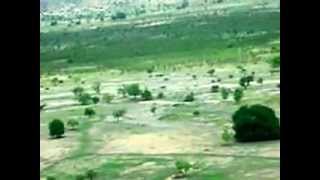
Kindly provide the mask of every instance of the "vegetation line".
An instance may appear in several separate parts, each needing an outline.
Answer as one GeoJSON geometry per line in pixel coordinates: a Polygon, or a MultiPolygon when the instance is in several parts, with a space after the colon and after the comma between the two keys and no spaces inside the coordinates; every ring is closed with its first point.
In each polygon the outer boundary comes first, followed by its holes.
{"type": "Polygon", "coordinates": [[[113,157],[120,156],[141,156],[145,157],[156,156],[164,157],[173,156],[205,156],[220,157],[224,157],[243,158],[252,158],[257,159],[276,160],[280,160],[280,157],[270,157],[262,156],[242,155],[223,154],[213,153],[175,153],[157,154],[153,154],[133,153],[114,153],[100,154],[92,153],[89,153],[85,154],[81,154],[67,157],[54,162],[49,166],[43,169],[42,171],[44,171],[52,168],[60,163],[64,161],[71,160],[83,157],[90,156],[104,157],[109,156],[113,157]]]}

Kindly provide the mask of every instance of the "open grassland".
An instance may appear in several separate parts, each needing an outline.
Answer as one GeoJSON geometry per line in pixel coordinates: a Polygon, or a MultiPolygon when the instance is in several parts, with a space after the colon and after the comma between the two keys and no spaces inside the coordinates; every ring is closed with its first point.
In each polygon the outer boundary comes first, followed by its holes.
{"type": "Polygon", "coordinates": [[[188,180],[271,180],[280,179],[280,140],[252,143],[234,143],[230,145],[223,145],[221,135],[224,124],[231,123],[232,114],[241,106],[247,104],[264,104],[275,110],[278,117],[280,117],[280,90],[277,86],[280,82],[280,72],[270,72],[269,59],[279,56],[280,44],[279,12],[275,10],[242,10],[219,15],[214,14],[192,15],[181,15],[174,18],[164,18],[164,15],[159,15],[146,22],[135,21],[108,25],[101,24],[90,29],[67,29],[59,25],[51,30],[44,29],[41,33],[41,75],[40,102],[46,105],[40,114],[41,178],[53,176],[60,180],[72,180],[89,170],[94,170],[97,174],[96,180],[112,179],[117,180],[169,180],[176,171],[175,162],[181,159],[190,162],[193,166],[189,173],[188,180]],[[229,98],[223,99],[220,92],[210,92],[213,85],[233,89],[239,87],[239,79],[242,75],[238,67],[240,65],[245,68],[249,74],[254,72],[256,78],[244,93],[244,97],[239,103],[235,103],[231,94],[229,98]],[[97,95],[91,86],[96,82],[101,82],[101,94],[109,93],[115,96],[111,103],[100,102],[93,105],[80,105],[71,91],[76,87],[82,86],[88,94],[97,95]],[[118,89],[123,85],[137,83],[143,88],[149,88],[155,99],[148,101],[133,100],[118,94],[118,89]],[[48,123],[57,118],[66,123],[71,119],[76,119],[79,123],[79,128],[75,130],[66,129],[64,139],[50,139],[48,135],[48,123]],[[118,109],[126,109],[127,113],[118,121],[113,116],[113,112],[118,109]],[[83,115],[86,107],[92,107],[96,112],[95,116],[90,117],[83,115]],[[195,101],[191,102],[184,102],[185,95],[194,92],[195,101]],[[207,72],[212,68],[216,69],[214,76],[210,76],[207,72]],[[161,92],[165,96],[160,99],[155,97],[161,92]],[[257,78],[264,78],[263,84],[257,82],[257,78]],[[155,113],[149,111],[154,106],[158,109],[155,113]],[[147,69],[154,69],[154,73],[147,73],[147,69]],[[196,110],[200,115],[193,115],[196,110]],[[61,80],[57,84],[54,79],[61,80]]]}

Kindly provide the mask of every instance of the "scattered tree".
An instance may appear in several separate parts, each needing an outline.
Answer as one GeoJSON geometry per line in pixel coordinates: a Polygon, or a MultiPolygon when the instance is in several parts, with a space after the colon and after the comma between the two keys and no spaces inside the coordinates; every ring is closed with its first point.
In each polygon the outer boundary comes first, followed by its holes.
{"type": "Polygon", "coordinates": [[[44,104],[40,104],[40,111],[44,109],[47,105],[45,102],[44,104]]]}
{"type": "Polygon", "coordinates": [[[280,56],[278,56],[273,58],[272,58],[269,63],[270,63],[271,67],[274,68],[279,68],[280,66],[280,56]]]}
{"type": "Polygon", "coordinates": [[[231,125],[229,124],[225,124],[223,128],[222,138],[224,142],[225,145],[229,145],[234,139],[235,132],[234,131],[232,128],[232,123],[231,125]]]}
{"type": "Polygon", "coordinates": [[[127,15],[125,13],[121,12],[116,12],[116,14],[112,15],[111,18],[113,20],[117,20],[126,19],[127,15]]]}
{"type": "Polygon", "coordinates": [[[52,120],[49,124],[49,135],[53,138],[61,138],[65,131],[64,125],[63,121],[62,121],[58,119],[56,119],[52,120]]]}
{"type": "Polygon", "coordinates": [[[229,95],[229,90],[226,88],[221,88],[220,93],[221,91],[221,95],[224,100],[228,99],[229,95]]]}
{"type": "Polygon", "coordinates": [[[238,109],[232,116],[233,124],[233,128],[235,131],[235,139],[240,142],[260,141],[267,140],[272,140],[280,138],[280,129],[279,120],[276,116],[275,112],[271,108],[261,105],[253,105],[251,106],[243,106],[238,109]]]}
{"type": "Polygon", "coordinates": [[[219,86],[218,85],[214,85],[212,86],[211,87],[211,92],[214,93],[219,92],[219,86]]]}
{"type": "Polygon", "coordinates": [[[90,108],[85,108],[84,113],[85,116],[91,117],[95,115],[96,113],[94,109],[90,108]]]}
{"type": "Polygon", "coordinates": [[[140,89],[139,84],[133,84],[125,86],[125,90],[126,94],[128,94],[130,96],[134,96],[134,99],[136,99],[136,97],[142,93],[140,89]]]}
{"type": "Polygon", "coordinates": [[[262,84],[263,84],[263,78],[261,76],[259,79],[258,77],[257,83],[262,84]]]}
{"type": "Polygon", "coordinates": [[[72,119],[68,121],[67,124],[67,125],[70,129],[71,130],[76,130],[78,128],[79,124],[80,123],[76,120],[72,119]]]}
{"type": "Polygon", "coordinates": [[[163,99],[164,97],[164,93],[163,92],[159,92],[157,96],[158,99],[163,99]]]}
{"type": "Polygon", "coordinates": [[[97,172],[96,172],[93,170],[89,170],[87,171],[85,176],[90,180],[94,180],[97,176],[98,175],[97,172]]]}
{"type": "Polygon", "coordinates": [[[156,113],[157,107],[154,105],[153,105],[150,110],[151,113],[154,114],[156,113]]]}
{"type": "Polygon", "coordinates": [[[90,94],[86,93],[84,93],[80,95],[77,97],[77,99],[80,103],[82,105],[89,105],[93,103],[93,100],[90,94]]]}
{"type": "Polygon", "coordinates": [[[239,81],[239,85],[244,88],[247,89],[247,88],[250,84],[253,80],[254,82],[254,76],[252,75],[248,75],[250,76],[245,76],[241,77],[239,81]]]}
{"type": "Polygon", "coordinates": [[[197,110],[193,112],[194,117],[195,116],[199,116],[200,114],[201,113],[197,110]]]}
{"type": "Polygon", "coordinates": [[[59,79],[56,77],[55,77],[51,79],[51,84],[52,82],[53,86],[57,86],[59,83],[59,79]]]}
{"type": "Polygon", "coordinates": [[[180,10],[178,9],[184,9],[188,7],[189,5],[189,0],[183,0],[181,4],[176,7],[176,9],[180,10]]]}
{"type": "Polygon", "coordinates": [[[100,94],[101,92],[101,83],[99,82],[95,82],[92,87],[92,89],[97,93],[95,94],[100,94]]]}
{"type": "Polygon", "coordinates": [[[78,97],[82,94],[84,93],[84,88],[80,87],[77,87],[72,90],[72,91],[76,97],[78,97]]]}
{"type": "Polygon", "coordinates": [[[59,23],[57,21],[53,21],[49,24],[52,26],[55,26],[59,23]]]}
{"type": "Polygon", "coordinates": [[[177,160],[179,161],[176,161],[175,165],[178,172],[178,176],[181,176],[181,178],[186,177],[188,172],[192,167],[192,166],[189,162],[181,160],[177,160]]]}
{"type": "Polygon", "coordinates": [[[193,92],[189,93],[185,98],[184,101],[187,102],[191,102],[195,100],[194,95],[194,93],[193,92]]]}
{"type": "Polygon", "coordinates": [[[117,119],[117,122],[119,122],[121,117],[123,117],[126,112],[126,110],[122,109],[118,109],[120,110],[116,110],[112,113],[113,117],[117,119]]]}
{"type": "Polygon", "coordinates": [[[111,94],[107,93],[105,93],[102,98],[103,102],[107,103],[111,103],[114,98],[115,97],[111,94]]]}
{"type": "Polygon", "coordinates": [[[150,74],[152,74],[154,72],[154,68],[149,68],[148,70],[147,68],[147,73],[150,74]]]}
{"type": "Polygon", "coordinates": [[[78,175],[74,178],[77,180],[85,180],[86,178],[86,176],[82,175],[78,175]]]}
{"type": "Polygon", "coordinates": [[[215,69],[210,69],[207,73],[211,76],[213,76],[215,72],[215,69]]]}
{"type": "Polygon", "coordinates": [[[141,93],[141,97],[143,101],[153,100],[151,99],[153,99],[152,94],[148,89],[146,89],[141,93]]]}
{"type": "Polygon", "coordinates": [[[95,96],[96,97],[92,97],[92,101],[94,104],[98,104],[100,100],[100,98],[95,96]]]}
{"type": "Polygon", "coordinates": [[[127,93],[126,92],[125,86],[121,86],[123,87],[118,88],[118,91],[117,89],[118,94],[122,95],[122,97],[126,97],[127,93]]]}
{"type": "Polygon", "coordinates": [[[237,88],[234,92],[233,96],[236,103],[239,103],[241,100],[243,96],[244,95],[243,90],[242,88],[237,88]]]}
{"type": "Polygon", "coordinates": [[[56,178],[52,176],[49,176],[45,179],[48,180],[56,180],[56,178]]]}

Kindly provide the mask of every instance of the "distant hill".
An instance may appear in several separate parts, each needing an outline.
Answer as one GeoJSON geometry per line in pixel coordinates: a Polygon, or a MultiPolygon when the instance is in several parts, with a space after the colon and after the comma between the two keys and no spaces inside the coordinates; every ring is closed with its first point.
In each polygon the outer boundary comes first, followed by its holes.
{"type": "Polygon", "coordinates": [[[167,6],[175,6],[178,8],[185,8],[188,6],[201,5],[217,3],[234,1],[235,2],[240,1],[238,0],[40,0],[40,3],[47,8],[51,9],[52,8],[61,8],[67,5],[75,5],[81,7],[104,7],[117,8],[126,6],[127,8],[130,7],[144,7],[148,9],[152,9],[154,11],[159,10],[167,6]]]}

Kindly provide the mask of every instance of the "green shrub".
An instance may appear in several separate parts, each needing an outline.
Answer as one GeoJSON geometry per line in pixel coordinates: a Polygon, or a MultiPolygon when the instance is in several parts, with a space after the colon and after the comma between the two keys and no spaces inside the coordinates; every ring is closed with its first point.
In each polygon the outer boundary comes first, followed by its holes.
{"type": "Polygon", "coordinates": [[[103,102],[107,103],[111,103],[114,98],[114,96],[110,94],[106,93],[107,94],[104,94],[102,98],[103,102]]]}
{"type": "Polygon", "coordinates": [[[117,93],[123,97],[126,97],[127,96],[127,92],[126,91],[125,86],[123,86],[117,89],[117,93]]]}
{"type": "Polygon", "coordinates": [[[78,98],[77,98],[81,105],[89,105],[93,103],[93,100],[90,94],[86,93],[84,93],[80,95],[79,94],[78,98]]]}
{"type": "Polygon", "coordinates": [[[220,92],[221,92],[222,99],[226,100],[227,99],[228,99],[230,91],[229,93],[229,90],[226,88],[221,88],[220,92]]]}
{"type": "Polygon", "coordinates": [[[94,180],[97,176],[98,175],[97,172],[96,172],[93,170],[89,170],[87,171],[85,176],[90,180],[94,180]]]}
{"type": "Polygon", "coordinates": [[[77,175],[75,178],[75,180],[86,180],[86,176],[82,175],[77,175]]]}
{"type": "Polygon", "coordinates": [[[52,26],[55,26],[59,23],[57,21],[53,21],[49,24],[52,26]]]}
{"type": "Polygon", "coordinates": [[[59,79],[56,77],[55,77],[51,79],[51,84],[52,82],[53,86],[57,86],[59,83],[59,79]]]}
{"type": "Polygon", "coordinates": [[[98,104],[100,102],[100,98],[95,96],[96,97],[92,97],[92,101],[94,104],[98,104]]]}
{"type": "Polygon", "coordinates": [[[269,63],[270,63],[271,67],[274,68],[279,68],[280,66],[280,56],[278,56],[273,58],[272,58],[269,63]]]}
{"type": "Polygon", "coordinates": [[[234,92],[233,96],[235,101],[235,102],[239,103],[241,100],[243,96],[244,95],[243,90],[242,88],[237,88],[234,92]]]}
{"type": "Polygon", "coordinates": [[[151,99],[153,99],[152,94],[149,90],[145,89],[141,94],[141,97],[143,101],[153,100],[151,99]]]}
{"type": "Polygon", "coordinates": [[[164,97],[164,93],[163,92],[159,92],[157,96],[158,99],[163,99],[164,97]]]}
{"type": "Polygon", "coordinates": [[[150,74],[152,74],[154,72],[154,68],[149,68],[148,70],[147,68],[147,73],[150,74]]]}
{"type": "Polygon", "coordinates": [[[228,77],[231,79],[234,77],[231,73],[228,77]]]}
{"type": "Polygon", "coordinates": [[[77,87],[72,90],[72,91],[76,97],[78,97],[82,94],[84,93],[84,88],[80,87],[77,87]]]}
{"type": "Polygon", "coordinates": [[[254,81],[254,72],[252,72],[252,75],[247,76],[247,80],[249,84],[254,81]]]}
{"type": "Polygon", "coordinates": [[[70,129],[71,130],[76,130],[78,128],[79,124],[80,123],[76,120],[72,119],[68,121],[67,124],[67,125],[70,129]]]}
{"type": "Polygon", "coordinates": [[[92,85],[92,89],[97,93],[95,94],[100,94],[101,92],[101,83],[100,82],[96,82],[92,85]]]}
{"type": "Polygon", "coordinates": [[[151,113],[155,114],[157,109],[156,106],[152,106],[150,110],[151,113]]]}
{"type": "Polygon", "coordinates": [[[40,111],[44,109],[47,105],[44,103],[45,104],[40,104],[40,111]]]}
{"type": "Polygon", "coordinates": [[[232,128],[232,123],[231,125],[227,124],[225,124],[223,128],[222,138],[223,140],[225,145],[229,145],[234,139],[235,132],[234,131],[232,128]]]}
{"type": "Polygon", "coordinates": [[[211,87],[211,92],[214,93],[219,92],[219,86],[218,85],[214,85],[212,86],[211,87]]]}
{"type": "Polygon", "coordinates": [[[176,7],[177,10],[178,8],[178,10],[187,8],[189,5],[189,0],[183,0],[181,4],[176,7]]]}
{"type": "Polygon", "coordinates": [[[189,162],[181,160],[177,160],[179,161],[176,161],[175,165],[178,172],[183,174],[186,175],[187,175],[188,171],[192,168],[192,166],[189,162]]]}
{"type": "Polygon", "coordinates": [[[84,113],[85,116],[89,116],[90,117],[95,115],[96,113],[94,109],[90,108],[85,108],[84,113]]]}
{"type": "Polygon", "coordinates": [[[197,75],[192,75],[192,77],[195,81],[197,79],[197,75]]]}
{"type": "Polygon", "coordinates": [[[124,109],[118,109],[120,110],[116,110],[112,113],[113,117],[117,119],[117,122],[119,122],[121,117],[123,117],[126,112],[126,110],[124,109]]]}
{"type": "Polygon", "coordinates": [[[191,102],[195,100],[194,95],[194,93],[192,92],[190,93],[185,97],[184,102],[191,102]]]}
{"type": "Polygon", "coordinates": [[[276,116],[274,110],[268,107],[261,105],[253,105],[251,106],[242,106],[233,114],[232,118],[234,126],[232,127],[235,131],[235,139],[240,142],[260,141],[267,140],[272,140],[280,138],[280,129],[279,120],[276,116]]]}
{"type": "Polygon", "coordinates": [[[199,116],[200,114],[200,112],[196,110],[196,111],[193,112],[194,117],[195,116],[199,116]]]}
{"type": "Polygon", "coordinates": [[[207,73],[211,76],[213,76],[215,72],[215,69],[210,69],[207,73]]]}
{"type": "Polygon", "coordinates": [[[124,89],[127,95],[128,94],[130,96],[134,96],[135,100],[137,96],[140,95],[141,95],[142,91],[140,89],[139,84],[130,84],[132,85],[128,85],[124,87],[124,89]]]}
{"type": "Polygon", "coordinates": [[[46,180],[56,180],[56,178],[52,176],[48,176],[47,178],[46,176],[46,180]]]}
{"type": "Polygon", "coordinates": [[[240,73],[245,74],[247,70],[242,66],[240,65],[236,67],[240,70],[240,73]]]}
{"type": "Polygon", "coordinates": [[[257,79],[257,83],[262,84],[263,84],[263,78],[261,77],[257,79]]]}
{"type": "Polygon", "coordinates": [[[64,125],[63,121],[62,121],[58,119],[56,119],[52,120],[49,124],[49,135],[53,138],[58,138],[62,137],[63,133],[64,135],[65,129],[64,125]]]}
{"type": "Polygon", "coordinates": [[[118,19],[122,20],[120,19],[126,19],[127,15],[125,13],[121,12],[116,12],[115,14],[111,16],[111,19],[114,20],[120,20],[118,19]]]}
{"type": "Polygon", "coordinates": [[[253,80],[254,82],[254,76],[252,75],[248,75],[250,76],[244,76],[240,78],[239,83],[240,86],[246,89],[248,87],[253,80]]]}

